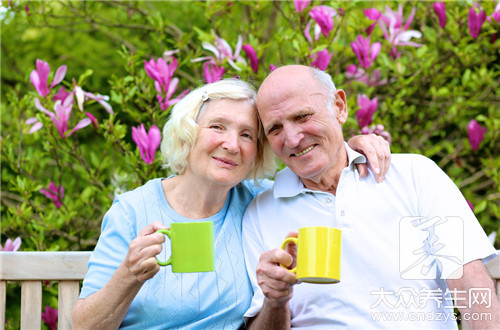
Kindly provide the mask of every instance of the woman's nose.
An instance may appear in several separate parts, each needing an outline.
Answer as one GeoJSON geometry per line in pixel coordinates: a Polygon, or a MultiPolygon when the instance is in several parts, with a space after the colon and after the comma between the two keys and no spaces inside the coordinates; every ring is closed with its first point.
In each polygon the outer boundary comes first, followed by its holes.
{"type": "Polygon", "coordinates": [[[239,135],[234,132],[227,132],[227,134],[225,134],[224,141],[222,147],[230,152],[237,152],[239,149],[239,143],[238,136],[239,135]]]}

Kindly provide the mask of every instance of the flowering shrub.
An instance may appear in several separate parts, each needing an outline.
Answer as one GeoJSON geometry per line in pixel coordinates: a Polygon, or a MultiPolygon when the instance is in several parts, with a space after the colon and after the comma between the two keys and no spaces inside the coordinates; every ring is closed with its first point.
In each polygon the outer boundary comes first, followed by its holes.
{"type": "MultiPolygon", "coordinates": [[[[139,1],[121,2],[85,2],[49,1],[24,3],[19,1],[3,2],[2,21],[2,64],[1,107],[2,223],[1,242],[20,235],[23,250],[91,250],[99,237],[101,219],[117,194],[135,188],[152,178],[171,175],[170,170],[162,169],[159,151],[160,132],[172,106],[190,90],[204,83],[237,76],[258,86],[274,67],[287,64],[301,64],[315,66],[330,73],[338,87],[346,91],[350,115],[344,127],[345,137],[355,134],[378,134],[390,140],[392,152],[417,152],[432,158],[455,182],[464,194],[487,233],[499,231],[500,171],[499,146],[500,118],[498,110],[498,64],[500,17],[499,1],[418,2],[392,1],[297,1],[235,2],[216,1],[175,3],[139,1]]],[[[44,305],[57,306],[53,298],[44,298],[44,305]]],[[[7,328],[16,328],[16,319],[8,318],[7,328]]]]}

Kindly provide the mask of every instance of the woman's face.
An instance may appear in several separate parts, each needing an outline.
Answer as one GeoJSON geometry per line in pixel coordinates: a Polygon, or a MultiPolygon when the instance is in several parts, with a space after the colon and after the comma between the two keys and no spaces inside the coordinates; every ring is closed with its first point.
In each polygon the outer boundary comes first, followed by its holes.
{"type": "Polygon", "coordinates": [[[199,127],[197,140],[195,145],[188,157],[189,166],[186,170],[186,174],[195,175],[199,181],[209,184],[214,184],[231,187],[235,186],[247,176],[254,162],[257,153],[258,119],[254,106],[245,100],[222,99],[209,101],[197,121],[199,127]]]}

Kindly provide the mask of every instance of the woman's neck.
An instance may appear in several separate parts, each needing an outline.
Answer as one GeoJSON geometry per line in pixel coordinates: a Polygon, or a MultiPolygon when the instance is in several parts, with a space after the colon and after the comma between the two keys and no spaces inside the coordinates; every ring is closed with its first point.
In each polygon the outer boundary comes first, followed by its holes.
{"type": "Polygon", "coordinates": [[[184,217],[192,219],[204,219],[214,215],[222,209],[225,203],[230,187],[215,185],[208,185],[189,175],[182,174],[166,180],[162,180],[162,185],[165,197],[174,211],[184,217]]]}

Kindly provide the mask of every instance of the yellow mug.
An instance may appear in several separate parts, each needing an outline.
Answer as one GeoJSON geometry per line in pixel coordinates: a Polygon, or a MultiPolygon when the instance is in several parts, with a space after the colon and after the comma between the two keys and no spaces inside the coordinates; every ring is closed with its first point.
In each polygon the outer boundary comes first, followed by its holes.
{"type": "Polygon", "coordinates": [[[312,283],[338,283],[340,280],[341,251],[342,239],[341,230],[335,228],[314,226],[316,227],[304,227],[299,229],[297,238],[293,237],[286,238],[281,247],[284,250],[289,243],[295,243],[297,246],[297,254],[296,267],[289,271],[296,273],[298,281],[312,283]]]}

